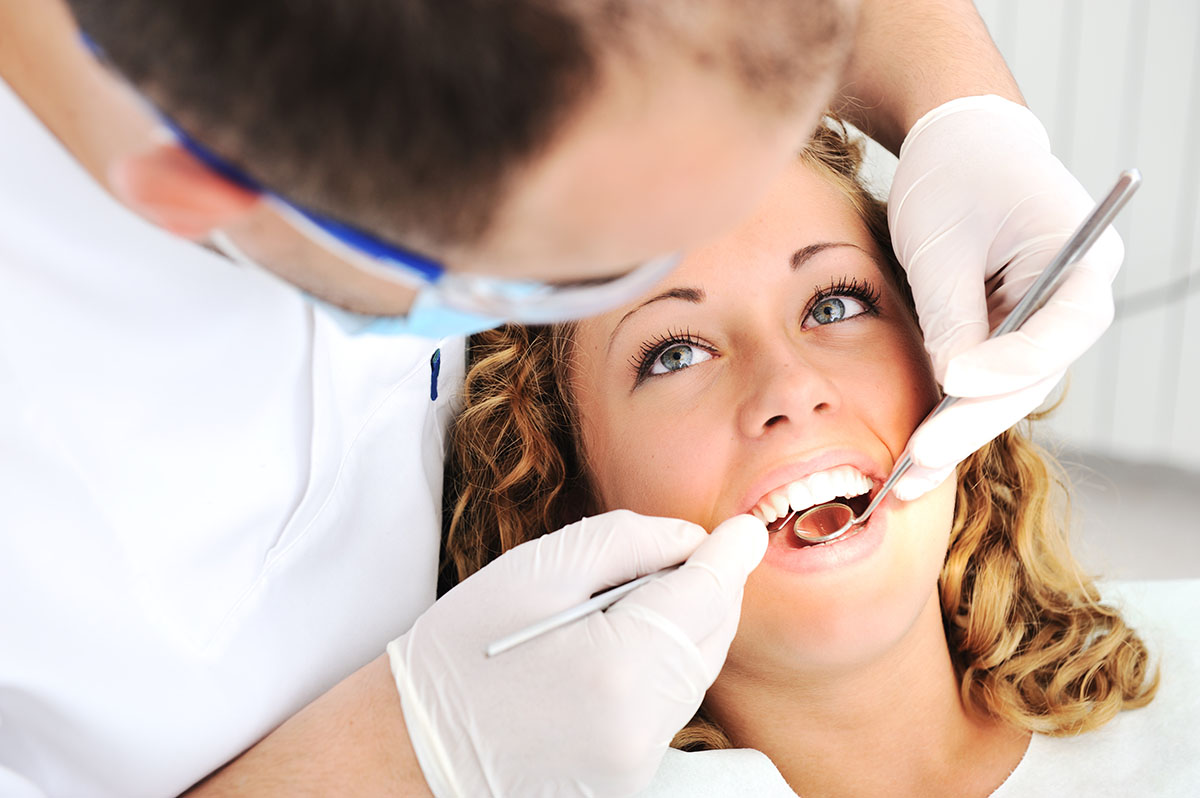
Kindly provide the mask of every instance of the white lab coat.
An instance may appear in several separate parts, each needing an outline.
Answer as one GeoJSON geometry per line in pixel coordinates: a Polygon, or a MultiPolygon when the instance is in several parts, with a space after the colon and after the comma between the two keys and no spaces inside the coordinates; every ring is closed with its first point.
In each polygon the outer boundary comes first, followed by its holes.
{"type": "Polygon", "coordinates": [[[440,398],[431,402],[431,356],[437,344],[416,339],[347,338],[278,280],[163,233],[129,213],[103,193],[6,86],[0,82],[0,794],[155,796],[177,794],[249,745],[376,654],[434,600],[438,552],[443,434],[463,372],[462,339],[441,342],[440,398]]]}

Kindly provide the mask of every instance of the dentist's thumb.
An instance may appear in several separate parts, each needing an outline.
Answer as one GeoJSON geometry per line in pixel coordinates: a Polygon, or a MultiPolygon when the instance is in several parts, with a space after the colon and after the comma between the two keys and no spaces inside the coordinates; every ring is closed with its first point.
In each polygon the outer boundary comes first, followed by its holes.
{"type": "Polygon", "coordinates": [[[710,679],[714,679],[722,666],[738,625],[744,588],[748,576],[761,562],[767,548],[768,533],[764,524],[752,515],[737,515],[723,522],[696,549],[679,569],[639,589],[610,609],[609,613],[629,613],[655,623],[665,631],[690,641],[698,650],[710,679]]]}

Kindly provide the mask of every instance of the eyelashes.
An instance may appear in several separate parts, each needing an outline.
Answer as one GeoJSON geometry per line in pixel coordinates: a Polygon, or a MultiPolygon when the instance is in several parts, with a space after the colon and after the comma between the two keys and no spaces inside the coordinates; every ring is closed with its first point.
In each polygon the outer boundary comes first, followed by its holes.
{"type": "Polygon", "coordinates": [[[656,359],[672,346],[689,345],[705,349],[710,348],[691,332],[690,328],[683,328],[683,330],[671,329],[643,343],[637,352],[630,358],[629,362],[636,379],[635,384],[639,384],[649,375],[656,359]]]}
{"type": "Polygon", "coordinates": [[[863,303],[867,311],[877,315],[881,297],[881,291],[870,281],[863,279],[842,277],[825,287],[814,286],[813,295],[805,309],[803,319],[807,319],[819,302],[831,297],[850,297],[858,300],[863,303]]]}

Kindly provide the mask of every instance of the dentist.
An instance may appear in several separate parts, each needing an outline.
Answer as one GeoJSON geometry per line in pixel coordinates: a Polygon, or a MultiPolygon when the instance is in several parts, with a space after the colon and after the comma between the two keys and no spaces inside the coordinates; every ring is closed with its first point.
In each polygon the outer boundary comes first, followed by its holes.
{"type": "Polygon", "coordinates": [[[508,319],[537,322],[590,314],[634,297],[671,268],[672,254],[713,236],[749,210],[830,103],[901,157],[890,209],[897,252],[909,270],[928,345],[946,392],[969,398],[913,442],[919,469],[902,488],[912,497],[939,483],[962,457],[1033,409],[1112,318],[1110,282],[1123,255],[1116,239],[1097,249],[1022,335],[981,344],[1018,287],[1039,271],[1091,202],[1054,155],[967,0],[796,0],[661,2],[347,0],[171,3],[156,0],[0,0],[0,744],[0,795],[336,794],[463,795],[626,795],[648,784],[673,732],[689,719],[723,660],[738,619],[742,584],[764,549],[762,530],[741,517],[708,534],[685,522],[609,513],[511,552],[436,602],[442,442],[463,370],[462,335],[508,319]],[[489,661],[484,643],[604,587],[688,557],[688,565],[597,616],[489,661]],[[440,659],[441,639],[478,642],[479,659],[440,659]]]}

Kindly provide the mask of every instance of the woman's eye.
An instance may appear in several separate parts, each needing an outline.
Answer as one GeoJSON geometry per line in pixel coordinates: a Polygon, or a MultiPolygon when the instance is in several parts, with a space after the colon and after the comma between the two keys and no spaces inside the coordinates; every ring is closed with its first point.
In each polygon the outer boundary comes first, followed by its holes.
{"type": "Polygon", "coordinates": [[[813,307],[805,320],[804,326],[808,328],[810,320],[817,325],[825,325],[851,318],[867,311],[863,303],[856,299],[846,296],[828,296],[818,301],[813,307]]]}
{"type": "Polygon", "coordinates": [[[692,365],[711,359],[711,354],[692,344],[678,343],[666,348],[656,357],[648,374],[657,375],[682,370],[692,365]]]}

